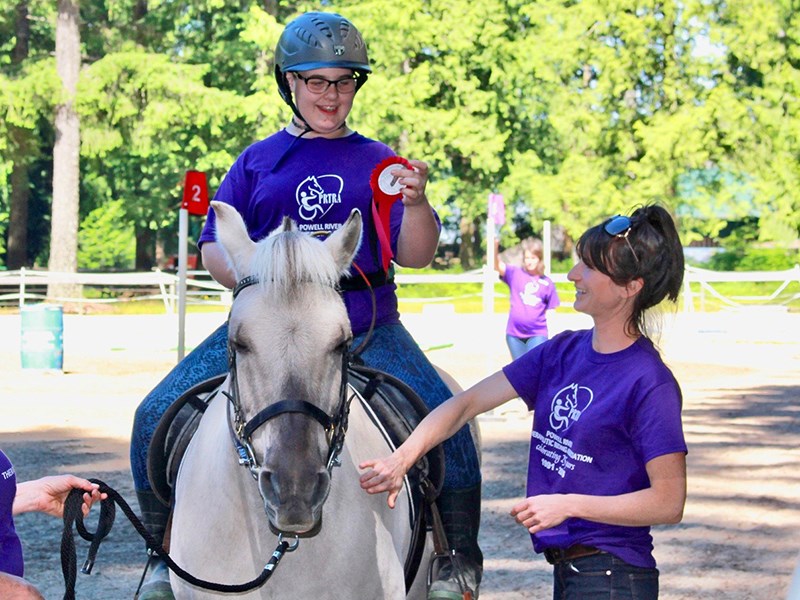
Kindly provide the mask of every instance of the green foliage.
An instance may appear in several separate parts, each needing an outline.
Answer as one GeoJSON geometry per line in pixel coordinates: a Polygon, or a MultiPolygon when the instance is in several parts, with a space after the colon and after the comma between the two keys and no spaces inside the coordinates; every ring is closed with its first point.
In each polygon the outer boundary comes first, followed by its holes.
{"type": "Polygon", "coordinates": [[[108,270],[133,269],[135,249],[134,227],[130,224],[124,224],[125,209],[123,200],[112,200],[92,211],[83,219],[78,235],[78,265],[79,269],[96,270],[108,270]]]}
{"type": "Polygon", "coordinates": [[[754,248],[744,251],[728,251],[715,254],[704,267],[715,271],[777,271],[790,269],[800,264],[800,252],[795,250],[754,248]]]}

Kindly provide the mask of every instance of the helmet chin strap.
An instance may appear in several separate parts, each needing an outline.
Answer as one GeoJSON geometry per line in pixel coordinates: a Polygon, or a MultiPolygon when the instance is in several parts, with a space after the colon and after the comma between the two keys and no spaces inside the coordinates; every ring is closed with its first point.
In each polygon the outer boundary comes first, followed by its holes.
{"type": "MultiPolygon", "coordinates": [[[[320,133],[312,128],[304,118],[300,115],[298,110],[293,117],[291,122],[296,128],[303,130],[299,137],[311,132],[320,133]]],[[[341,125],[334,130],[336,131],[347,127],[346,121],[343,121],[341,125]]]]}

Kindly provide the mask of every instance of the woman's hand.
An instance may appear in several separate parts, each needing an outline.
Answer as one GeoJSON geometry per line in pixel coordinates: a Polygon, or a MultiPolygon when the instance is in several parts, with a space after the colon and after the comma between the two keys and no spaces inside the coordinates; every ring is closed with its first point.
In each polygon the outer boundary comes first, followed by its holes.
{"type": "Polygon", "coordinates": [[[70,475],[46,476],[36,480],[23,482],[18,484],[13,506],[13,513],[18,514],[26,512],[41,512],[59,518],[63,517],[64,505],[67,497],[73,488],[84,489],[82,510],[83,515],[87,516],[93,503],[107,498],[107,494],[99,492],[99,486],[85,479],[70,475]]]}
{"type": "Polygon", "coordinates": [[[526,527],[529,532],[533,534],[559,525],[569,516],[565,509],[565,495],[553,494],[555,495],[541,495],[529,497],[520,502],[513,507],[510,514],[520,524],[526,527]]]}
{"type": "Polygon", "coordinates": [[[386,458],[378,460],[368,460],[359,464],[359,470],[370,469],[360,477],[360,485],[368,494],[376,494],[388,491],[387,503],[390,508],[395,508],[397,497],[403,486],[405,476],[408,470],[394,453],[386,458]]]}

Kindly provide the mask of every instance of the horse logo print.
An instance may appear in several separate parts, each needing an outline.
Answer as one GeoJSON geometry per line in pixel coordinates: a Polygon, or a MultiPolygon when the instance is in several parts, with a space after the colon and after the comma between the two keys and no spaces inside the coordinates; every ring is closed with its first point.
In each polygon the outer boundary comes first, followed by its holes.
{"type": "Polygon", "coordinates": [[[343,181],[338,175],[324,175],[320,176],[310,176],[301,182],[296,191],[296,200],[299,206],[299,215],[302,220],[311,221],[321,218],[336,204],[341,203],[341,194],[343,186],[343,181]]]}
{"type": "Polygon", "coordinates": [[[570,428],[581,416],[591,403],[593,399],[593,393],[591,389],[584,386],[580,386],[576,383],[572,383],[556,393],[551,404],[550,425],[553,430],[563,432],[570,428]]]}
{"type": "Polygon", "coordinates": [[[536,306],[542,302],[541,298],[537,294],[540,287],[538,280],[526,283],[523,290],[519,292],[520,298],[525,305],[532,306],[536,306]]]}

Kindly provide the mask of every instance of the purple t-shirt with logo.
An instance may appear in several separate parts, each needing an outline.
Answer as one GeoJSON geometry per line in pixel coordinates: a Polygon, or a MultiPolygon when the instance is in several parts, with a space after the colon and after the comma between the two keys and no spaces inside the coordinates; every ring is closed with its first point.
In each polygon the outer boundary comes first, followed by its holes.
{"type": "MultiPolygon", "coordinates": [[[[366,274],[381,271],[380,256],[371,207],[372,199],[370,176],[380,161],[395,154],[388,146],[355,133],[341,138],[298,138],[282,130],[251,145],[235,161],[217,191],[215,199],[232,205],[241,213],[251,238],[257,242],[278,227],[286,215],[297,222],[300,230],[313,234],[326,235],[342,226],[354,208],[360,209],[364,224],[362,240],[355,262],[366,274]]],[[[345,291],[344,297],[353,330],[357,334],[367,330],[372,316],[372,302],[369,290],[345,291]]],[[[393,283],[375,288],[377,306],[376,325],[398,322],[396,287],[393,283]]],[[[390,224],[390,243],[395,253],[403,214],[403,202],[397,201],[392,206],[390,224]]],[[[215,214],[211,209],[198,244],[215,240],[215,214]]]]}
{"type": "Polygon", "coordinates": [[[548,336],[548,330],[546,316],[546,310],[554,309],[561,304],[553,281],[545,275],[532,275],[523,269],[512,265],[506,265],[503,280],[510,288],[510,307],[506,333],[512,336],[525,339],[536,336],[548,336]]]}
{"type": "MultiPolygon", "coordinates": [[[[592,349],[592,330],[562,332],[505,367],[503,372],[519,395],[534,412],[528,472],[527,495],[576,493],[599,496],[624,494],[650,487],[645,464],[658,456],[687,451],[681,420],[682,397],[679,385],[649,339],[641,337],[625,350],[607,355],[592,349]]],[[[655,567],[650,527],[626,527],[592,522],[572,517],[558,526],[531,536],[535,551],[541,552],[550,547],[565,548],[575,544],[596,546],[636,566],[655,567]]]]}
{"type": "Polygon", "coordinates": [[[16,491],[16,476],[14,468],[5,454],[0,449],[0,572],[8,573],[19,577],[23,577],[23,557],[21,544],[14,526],[12,509],[16,491]]]}

